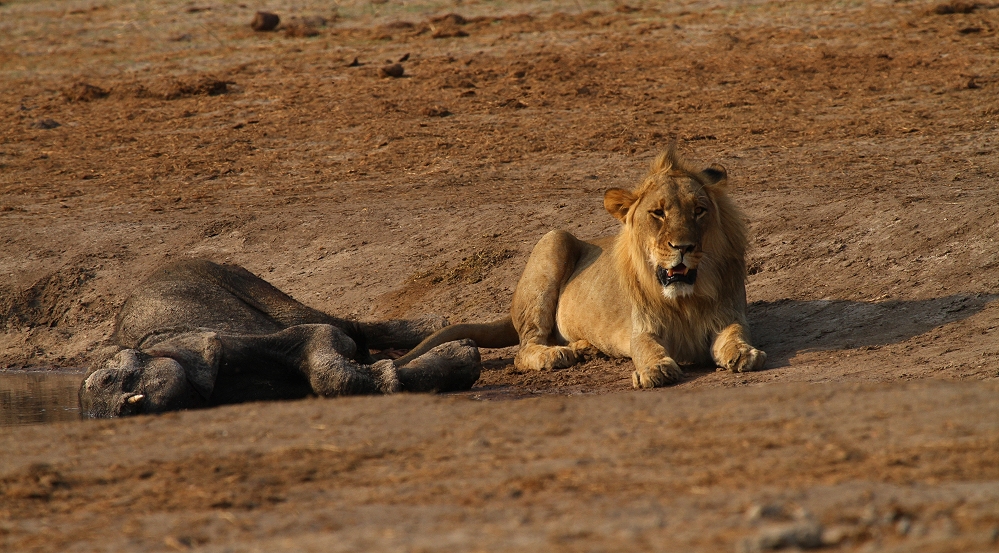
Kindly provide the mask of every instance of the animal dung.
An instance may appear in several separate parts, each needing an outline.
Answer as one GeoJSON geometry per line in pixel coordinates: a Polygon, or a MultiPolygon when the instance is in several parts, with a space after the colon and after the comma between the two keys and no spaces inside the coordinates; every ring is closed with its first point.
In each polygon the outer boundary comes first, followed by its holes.
{"type": "Polygon", "coordinates": [[[280,17],[277,15],[269,12],[257,11],[250,25],[253,30],[258,31],[272,31],[280,24],[280,17]]]}

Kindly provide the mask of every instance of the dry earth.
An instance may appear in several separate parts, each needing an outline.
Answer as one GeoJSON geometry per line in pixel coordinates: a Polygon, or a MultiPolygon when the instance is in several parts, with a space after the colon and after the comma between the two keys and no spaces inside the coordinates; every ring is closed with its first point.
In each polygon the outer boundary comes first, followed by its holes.
{"type": "Polygon", "coordinates": [[[999,4],[965,2],[516,1],[275,1],[263,6],[225,2],[3,0],[0,6],[0,365],[9,369],[84,367],[132,284],[163,262],[193,255],[242,264],[311,306],[360,318],[387,318],[433,311],[463,322],[501,316],[532,244],[549,229],[565,228],[585,237],[615,232],[616,222],[601,209],[604,189],[634,184],[656,151],[676,136],[688,158],[725,164],[752,228],[748,293],[755,342],[770,354],[769,370],[743,377],[692,367],[686,381],[668,390],[630,392],[630,362],[601,359],[553,373],[518,373],[509,350],[490,351],[478,387],[455,397],[393,397],[255,404],[137,419],[2,428],[0,443],[0,548],[13,551],[198,549],[207,551],[744,550],[803,547],[890,551],[989,551],[999,541],[999,182],[999,4]],[[276,32],[254,32],[248,25],[258,8],[277,12],[287,24],[276,32]]]}

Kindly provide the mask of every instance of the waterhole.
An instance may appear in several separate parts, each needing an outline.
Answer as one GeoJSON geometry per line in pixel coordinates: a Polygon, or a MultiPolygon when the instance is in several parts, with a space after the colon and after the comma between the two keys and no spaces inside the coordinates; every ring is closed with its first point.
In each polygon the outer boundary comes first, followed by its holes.
{"type": "Polygon", "coordinates": [[[0,426],[12,426],[47,423],[81,419],[77,392],[84,375],[83,371],[45,370],[32,371],[0,371],[0,426]]]}

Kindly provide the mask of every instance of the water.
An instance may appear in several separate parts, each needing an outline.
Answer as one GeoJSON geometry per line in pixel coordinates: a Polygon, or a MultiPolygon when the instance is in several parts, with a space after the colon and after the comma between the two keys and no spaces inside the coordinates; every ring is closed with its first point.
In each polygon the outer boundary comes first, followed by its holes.
{"type": "Polygon", "coordinates": [[[45,370],[33,371],[0,371],[0,427],[47,423],[60,421],[77,420],[81,419],[77,393],[84,375],[83,371],[45,370]]]}

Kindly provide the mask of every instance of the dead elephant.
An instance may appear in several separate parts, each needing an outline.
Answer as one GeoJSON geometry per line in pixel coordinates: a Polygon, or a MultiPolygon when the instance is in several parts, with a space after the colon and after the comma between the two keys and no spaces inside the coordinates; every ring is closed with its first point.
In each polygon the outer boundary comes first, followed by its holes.
{"type": "Polygon", "coordinates": [[[447,322],[438,317],[380,322],[357,322],[335,317],[303,305],[240,266],[216,264],[205,260],[184,260],[160,268],[134,291],[118,313],[114,334],[81,385],[79,396],[81,410],[92,417],[113,417],[261,400],[301,398],[311,394],[330,396],[383,393],[467,390],[478,380],[481,367],[478,350],[470,340],[446,343],[398,368],[392,360],[374,360],[367,349],[410,349],[447,322]]]}

